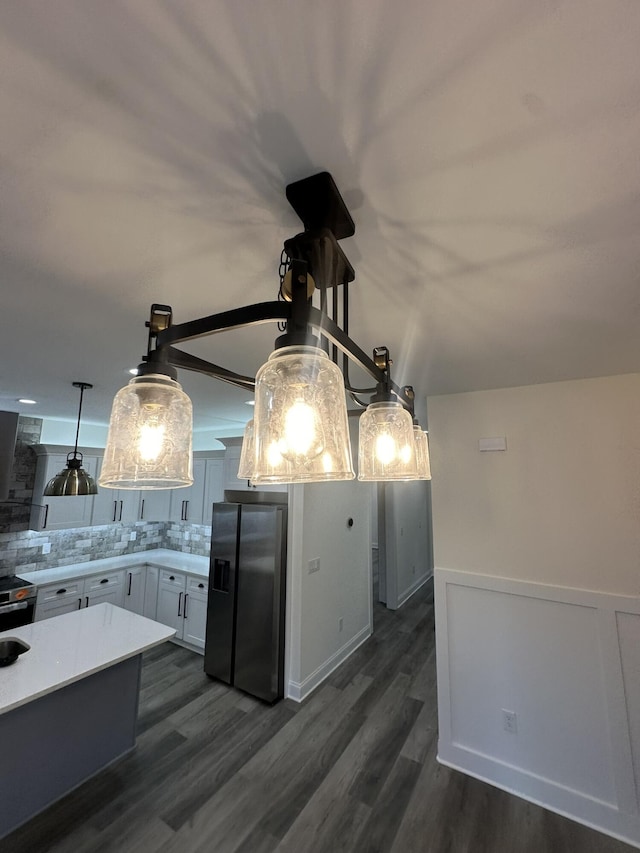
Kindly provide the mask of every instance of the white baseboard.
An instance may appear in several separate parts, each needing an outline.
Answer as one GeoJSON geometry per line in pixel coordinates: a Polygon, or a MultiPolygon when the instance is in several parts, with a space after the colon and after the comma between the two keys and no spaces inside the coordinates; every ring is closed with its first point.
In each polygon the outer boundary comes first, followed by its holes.
{"type": "Polygon", "coordinates": [[[636,847],[640,848],[640,823],[637,815],[623,815],[615,806],[586,796],[580,792],[558,785],[549,780],[526,772],[466,749],[450,745],[439,745],[437,759],[440,764],[463,773],[579,823],[636,847]]]}
{"type": "Polygon", "coordinates": [[[290,680],[287,685],[287,697],[297,702],[301,702],[362,644],[370,637],[372,632],[370,625],[366,625],[362,630],[355,635],[342,647],[322,664],[301,683],[290,680]]]}
{"type": "Polygon", "coordinates": [[[433,577],[433,573],[429,573],[419,578],[407,589],[400,594],[398,600],[398,608],[405,604],[411,597],[413,595],[433,577]]]}

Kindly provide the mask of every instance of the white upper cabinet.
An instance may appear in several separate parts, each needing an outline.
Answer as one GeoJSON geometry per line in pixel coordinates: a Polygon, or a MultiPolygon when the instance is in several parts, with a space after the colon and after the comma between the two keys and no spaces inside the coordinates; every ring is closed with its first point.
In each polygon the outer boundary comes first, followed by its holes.
{"type": "MultiPolygon", "coordinates": [[[[99,486],[95,496],[44,498],[43,492],[48,480],[66,467],[67,450],[59,446],[41,445],[36,448],[38,459],[30,527],[35,530],[50,530],[119,523],[181,521],[196,524],[211,525],[211,508],[213,503],[224,500],[224,489],[249,489],[248,481],[240,481],[236,478],[240,448],[239,444],[222,451],[198,451],[193,460],[194,483],[190,487],[179,489],[141,490],[111,489],[99,486]]],[[[102,450],[85,448],[83,452],[83,467],[98,481],[102,462],[102,450]]]]}
{"type": "Polygon", "coordinates": [[[205,484],[203,522],[206,525],[211,525],[212,521],[212,505],[216,502],[220,502],[224,500],[224,460],[221,456],[217,458],[208,458],[206,461],[205,484]]]}
{"type": "Polygon", "coordinates": [[[140,491],[140,497],[139,520],[153,522],[163,522],[169,520],[169,514],[171,499],[174,490],[168,489],[149,489],[140,491]]]}
{"type": "Polygon", "coordinates": [[[206,458],[193,458],[193,472],[194,482],[190,487],[171,490],[170,512],[169,521],[181,521],[202,524],[203,515],[206,465],[206,458]]]}
{"type": "MultiPolygon", "coordinates": [[[[50,479],[67,467],[67,453],[49,453],[45,451],[38,454],[31,521],[31,528],[37,530],[52,530],[88,526],[91,522],[91,518],[94,496],[80,496],[46,497],[42,494],[50,479]]],[[[83,468],[93,477],[97,477],[97,456],[83,454],[83,468]]]]}
{"type": "MultiPolygon", "coordinates": [[[[140,492],[136,490],[118,490],[98,486],[98,494],[94,496],[93,509],[91,519],[91,525],[100,525],[121,522],[134,522],[139,520],[140,502],[140,492]]],[[[103,460],[99,459],[99,468],[103,460]]]]}

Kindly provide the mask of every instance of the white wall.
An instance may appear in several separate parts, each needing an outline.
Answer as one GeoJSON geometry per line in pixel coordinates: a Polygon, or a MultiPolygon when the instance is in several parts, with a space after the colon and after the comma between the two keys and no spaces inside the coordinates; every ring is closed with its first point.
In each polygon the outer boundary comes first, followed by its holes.
{"type": "Polygon", "coordinates": [[[383,564],[386,568],[386,604],[389,609],[397,609],[421,586],[433,575],[429,523],[430,483],[425,481],[389,483],[384,484],[384,513],[385,535],[383,539],[385,552],[383,564]]]}
{"type": "MultiPolygon", "coordinates": [[[[77,425],[77,417],[74,421],[48,418],[44,418],[40,440],[41,444],[62,445],[68,445],[73,450],[77,425]]],[[[108,430],[107,426],[88,423],[83,420],[80,426],[79,445],[86,447],[94,447],[103,448],[106,443],[108,430]]]]}
{"type": "Polygon", "coordinates": [[[624,594],[640,595],[640,374],[429,398],[429,412],[433,483],[433,511],[435,566],[624,594]],[[507,452],[478,452],[478,438],[507,436],[507,452]]]}
{"type": "Polygon", "coordinates": [[[289,551],[288,555],[287,610],[288,617],[286,647],[287,696],[300,700],[306,696],[363,642],[371,635],[372,627],[370,490],[356,481],[290,486],[289,509],[289,551]],[[309,574],[309,561],[319,560],[319,570],[309,574]]]}
{"type": "Polygon", "coordinates": [[[640,846],[640,531],[640,374],[430,398],[429,415],[432,463],[440,736],[439,760],[640,846]],[[480,453],[479,438],[505,436],[507,452],[480,453]],[[503,730],[502,709],[517,712],[517,734],[503,730]]]}

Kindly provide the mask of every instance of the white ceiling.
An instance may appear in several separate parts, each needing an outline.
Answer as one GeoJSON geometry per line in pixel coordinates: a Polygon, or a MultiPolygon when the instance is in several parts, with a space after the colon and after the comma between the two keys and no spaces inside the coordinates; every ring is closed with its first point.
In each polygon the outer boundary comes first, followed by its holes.
{"type": "MultiPolygon", "coordinates": [[[[39,401],[28,414],[75,419],[78,400],[73,379],[95,384],[84,400],[87,421],[106,424],[112,397],[146,349],[145,323],[152,301],[171,304],[176,323],[239,305],[276,298],[278,261],[283,241],[301,228],[284,195],[285,184],[325,169],[332,173],[356,221],[356,236],[341,243],[356,270],[351,303],[351,334],[365,350],[388,345],[398,382],[414,384],[420,402],[425,395],[640,371],[640,4],[635,0],[316,0],[210,0],[61,0],[0,3],[0,268],[2,320],[0,339],[0,409],[27,411],[15,398],[28,395],[39,401]]],[[[242,392],[184,371],[180,380],[193,398],[196,427],[220,434],[236,433],[251,414],[242,392]]],[[[270,350],[277,329],[265,326],[200,342],[192,350],[239,372],[254,372],[270,350]]]]}

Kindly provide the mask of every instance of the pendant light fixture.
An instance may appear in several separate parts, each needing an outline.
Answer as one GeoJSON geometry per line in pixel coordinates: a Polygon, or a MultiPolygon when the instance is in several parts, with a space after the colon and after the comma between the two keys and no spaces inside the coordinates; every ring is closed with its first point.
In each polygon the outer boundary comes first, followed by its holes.
{"type": "Polygon", "coordinates": [[[254,419],[252,418],[247,423],[244,431],[237,477],[240,480],[252,481],[254,470],[254,419]]]}
{"type": "Polygon", "coordinates": [[[430,460],[429,455],[428,437],[426,432],[421,429],[418,423],[414,421],[414,435],[417,469],[417,479],[431,480],[430,460]]]}
{"type": "Polygon", "coordinates": [[[330,174],[323,172],[286,186],[286,197],[304,224],[304,231],[285,242],[281,258],[279,300],[245,306],[172,326],[170,306],[152,304],[147,353],[136,377],[115,397],[100,484],[115,488],[172,488],[191,485],[191,403],[177,382],[176,367],[201,373],[255,392],[254,423],[245,430],[238,477],[256,485],[318,482],[354,479],[345,394],[368,410],[361,416],[359,480],[402,480],[419,478],[413,426],[413,398],[391,381],[387,348],[375,349],[373,361],[348,335],[348,287],[356,274],[337,242],[356,233],[354,223],[330,174]],[[176,348],[176,343],[266,322],[284,323],[272,353],[254,377],[240,375],[176,348]],[[374,388],[353,389],[348,377],[348,359],[374,378],[374,388]],[[359,395],[376,393],[368,408],[359,395]],[[339,324],[339,287],[342,293],[342,320],[339,324]],[[338,352],[342,352],[342,371],[338,364],[338,352]],[[319,295],[319,307],[312,302],[319,295]],[[376,354],[385,351],[384,360],[376,354]]]}
{"type": "MultiPolygon", "coordinates": [[[[99,482],[102,487],[124,489],[151,489],[188,487],[193,483],[192,462],[192,403],[177,381],[177,371],[169,364],[161,351],[150,349],[147,358],[138,368],[138,373],[115,397],[112,409],[107,440],[99,482]]],[[[156,305],[149,326],[150,347],[160,328],[166,328],[170,322],[171,310],[168,306],[156,305]]]]}
{"type": "MultiPolygon", "coordinates": [[[[359,425],[359,452],[358,479],[362,481],[404,481],[418,478],[418,473],[412,415],[397,399],[390,388],[390,368],[391,362],[387,347],[380,347],[374,350],[374,359],[385,375],[385,382],[379,384],[376,392],[365,412],[361,415],[359,425]]],[[[413,403],[413,389],[410,389],[410,398],[413,403]]]]}
{"type": "Polygon", "coordinates": [[[61,471],[54,477],[50,479],[44,490],[44,496],[86,496],[96,494],[98,490],[94,478],[82,468],[83,455],[78,450],[78,442],[84,390],[92,388],[92,384],[80,382],[72,382],[73,387],[80,387],[80,398],[74,451],[67,456],[66,468],[61,471]]]}
{"type": "Polygon", "coordinates": [[[254,427],[254,470],[252,478],[253,484],[327,481],[353,479],[355,475],[352,466],[343,378],[339,369],[317,345],[292,345],[276,349],[256,374],[256,401],[254,419],[259,428],[254,427]]]}

